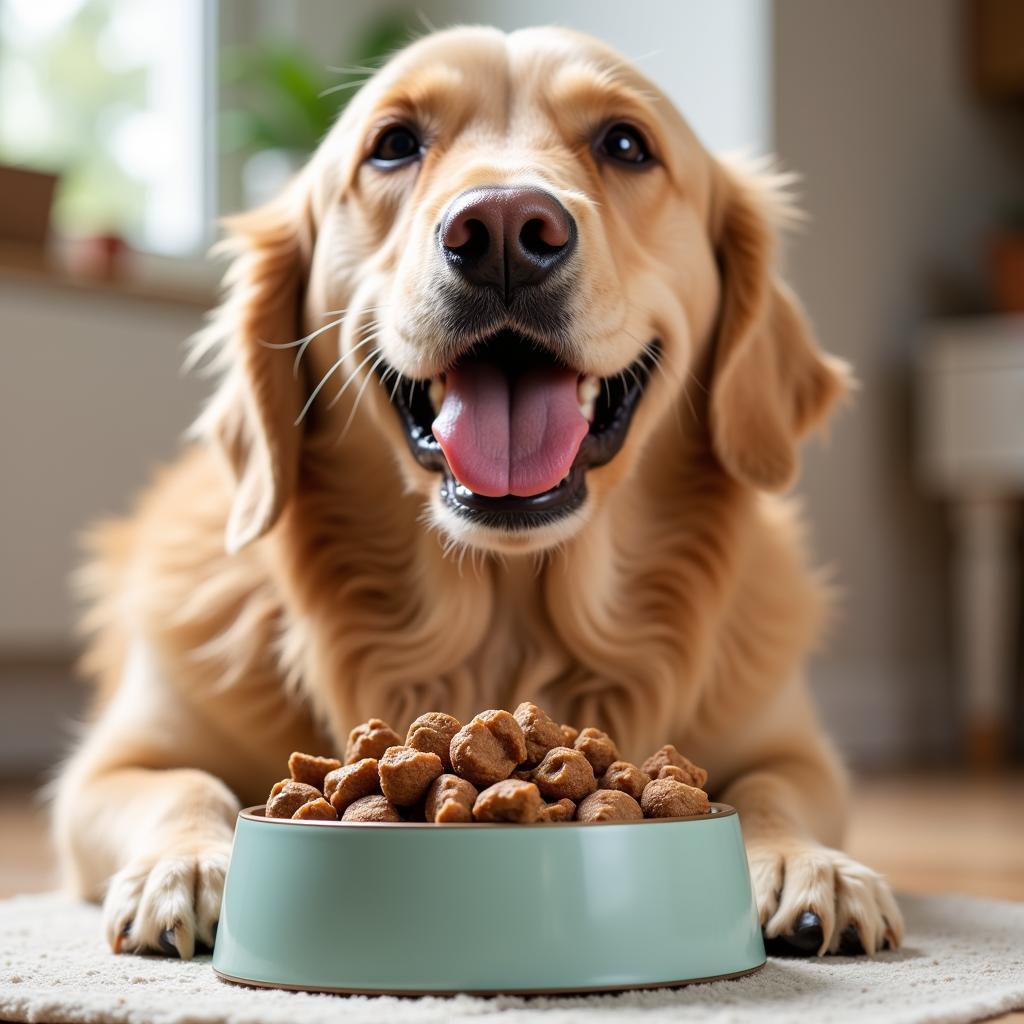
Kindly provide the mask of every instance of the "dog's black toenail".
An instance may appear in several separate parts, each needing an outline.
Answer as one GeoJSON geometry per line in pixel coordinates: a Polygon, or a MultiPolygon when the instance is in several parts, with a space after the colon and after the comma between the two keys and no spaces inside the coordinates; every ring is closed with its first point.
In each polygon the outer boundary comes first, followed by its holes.
{"type": "Polygon", "coordinates": [[[217,932],[217,923],[214,923],[211,930],[211,938],[208,944],[203,940],[197,939],[196,947],[197,951],[208,953],[212,953],[215,945],[217,932]]]}
{"type": "Polygon", "coordinates": [[[179,951],[174,941],[174,929],[164,929],[161,933],[159,939],[159,944],[162,951],[167,955],[176,958],[180,956],[179,951]]]}
{"type": "Polygon", "coordinates": [[[850,924],[845,927],[840,934],[840,938],[838,950],[838,954],[844,956],[855,956],[864,954],[865,950],[859,934],[859,930],[855,924],[850,924]]]}
{"type": "Polygon", "coordinates": [[[815,956],[823,941],[823,930],[821,920],[818,915],[811,911],[804,911],[798,916],[791,933],[765,940],[767,955],[785,957],[806,957],[815,956]]]}

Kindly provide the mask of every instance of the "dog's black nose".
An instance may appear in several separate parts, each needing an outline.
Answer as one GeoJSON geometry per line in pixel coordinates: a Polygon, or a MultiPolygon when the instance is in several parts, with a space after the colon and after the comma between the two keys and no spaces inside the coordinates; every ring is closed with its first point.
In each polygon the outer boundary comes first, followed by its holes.
{"type": "Polygon", "coordinates": [[[574,219],[554,196],[540,188],[496,187],[473,188],[456,197],[444,212],[438,228],[439,245],[446,261],[472,284],[495,289],[508,301],[518,288],[539,283],[569,258],[575,246],[577,232],[574,219]]]}

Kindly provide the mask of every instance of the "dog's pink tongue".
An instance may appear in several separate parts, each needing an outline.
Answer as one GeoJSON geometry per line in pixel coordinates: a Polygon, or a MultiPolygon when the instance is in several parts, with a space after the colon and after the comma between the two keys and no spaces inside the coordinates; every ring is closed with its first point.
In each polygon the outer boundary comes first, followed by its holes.
{"type": "Polygon", "coordinates": [[[494,497],[507,495],[528,496],[538,494],[556,485],[568,473],[589,425],[578,407],[576,371],[543,366],[528,370],[511,379],[498,366],[481,361],[454,368],[447,373],[444,402],[431,428],[457,480],[476,494],[494,497]]]}

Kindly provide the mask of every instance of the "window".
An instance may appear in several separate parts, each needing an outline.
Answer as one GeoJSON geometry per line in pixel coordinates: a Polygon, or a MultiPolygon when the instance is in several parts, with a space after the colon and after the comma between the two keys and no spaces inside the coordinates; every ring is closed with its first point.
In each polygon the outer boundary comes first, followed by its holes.
{"type": "Polygon", "coordinates": [[[119,234],[138,249],[173,255],[193,254],[206,246],[213,207],[211,163],[213,156],[209,49],[212,38],[213,3],[205,0],[0,0],[0,161],[60,174],[53,224],[59,235],[119,234]]]}

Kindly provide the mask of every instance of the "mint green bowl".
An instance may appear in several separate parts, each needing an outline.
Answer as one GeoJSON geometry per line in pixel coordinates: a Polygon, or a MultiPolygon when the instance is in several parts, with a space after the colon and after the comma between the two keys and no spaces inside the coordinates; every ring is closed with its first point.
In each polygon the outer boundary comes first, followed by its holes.
{"type": "Polygon", "coordinates": [[[239,813],[212,962],[219,977],[244,984],[308,990],[397,994],[567,992],[672,985],[742,975],[760,968],[765,960],[737,812],[717,803],[707,816],[616,824],[458,825],[347,823],[265,819],[259,806],[239,813]]]}

